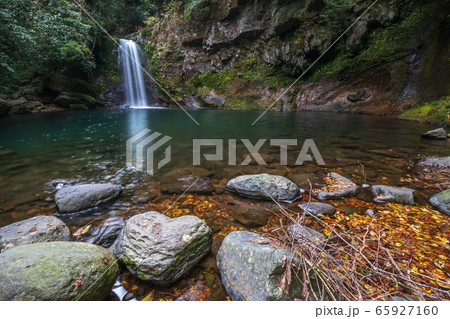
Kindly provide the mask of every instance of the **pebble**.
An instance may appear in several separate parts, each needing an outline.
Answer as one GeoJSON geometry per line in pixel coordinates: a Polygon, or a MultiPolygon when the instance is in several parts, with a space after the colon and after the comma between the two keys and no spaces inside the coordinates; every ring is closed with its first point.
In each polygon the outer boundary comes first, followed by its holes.
{"type": "Polygon", "coordinates": [[[375,218],[375,214],[374,210],[370,209],[367,209],[365,212],[365,214],[372,218],[375,218]]]}

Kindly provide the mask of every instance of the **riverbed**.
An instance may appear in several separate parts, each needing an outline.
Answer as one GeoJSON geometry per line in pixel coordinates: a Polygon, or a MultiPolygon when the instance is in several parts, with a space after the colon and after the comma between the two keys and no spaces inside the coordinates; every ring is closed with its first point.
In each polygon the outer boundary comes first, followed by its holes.
{"type": "MultiPolygon", "coordinates": [[[[0,227],[27,218],[42,214],[51,215],[56,213],[70,228],[73,233],[89,224],[99,225],[109,217],[127,217],[150,210],[166,211],[171,218],[191,213],[207,221],[214,234],[212,254],[184,280],[156,292],[155,299],[173,299],[194,285],[197,280],[208,280],[211,291],[208,299],[223,300],[227,298],[215,271],[214,256],[224,236],[230,231],[247,228],[232,219],[232,211],[239,205],[263,206],[276,212],[272,203],[241,198],[225,190],[226,181],[241,174],[269,173],[289,177],[301,174],[309,175],[313,187],[320,187],[326,173],[334,171],[352,179],[356,184],[382,184],[416,189],[416,203],[426,207],[428,198],[440,190],[418,167],[417,162],[428,156],[450,156],[449,141],[424,140],[420,134],[434,127],[426,124],[361,114],[313,112],[268,112],[255,125],[251,124],[261,115],[260,111],[204,110],[189,111],[199,126],[180,109],[122,109],[38,114],[4,117],[0,118],[0,227]],[[207,161],[203,156],[199,167],[210,171],[210,180],[216,191],[209,195],[181,195],[160,192],[162,176],[175,170],[193,166],[193,139],[219,139],[223,141],[224,159],[207,161]],[[116,202],[84,213],[59,216],[53,200],[54,193],[60,185],[83,183],[98,183],[109,182],[121,185],[125,189],[116,202]],[[171,161],[152,175],[134,169],[126,165],[126,141],[146,128],[170,137],[171,161]],[[305,140],[313,140],[326,165],[318,165],[315,158],[300,165],[295,163],[305,140]],[[253,160],[247,165],[241,165],[249,151],[242,139],[254,144],[264,138],[259,152],[267,165],[259,165],[253,160]],[[271,139],[288,139],[297,141],[297,145],[288,146],[287,165],[280,165],[280,147],[269,143],[271,139]],[[229,165],[229,143],[236,143],[236,165],[229,165]],[[136,193],[152,193],[152,200],[136,203],[136,193]]],[[[356,198],[334,202],[342,213],[364,213],[365,209],[374,207],[372,199],[362,191],[356,198]]],[[[142,298],[155,289],[124,274],[122,278],[128,289],[136,292],[126,298],[142,298]]],[[[274,215],[266,226],[255,229],[261,232],[268,231],[277,224],[278,218],[274,215]]],[[[204,154],[216,153],[213,147],[201,149],[204,154]]],[[[302,198],[289,206],[308,199],[307,189],[302,198]]]]}

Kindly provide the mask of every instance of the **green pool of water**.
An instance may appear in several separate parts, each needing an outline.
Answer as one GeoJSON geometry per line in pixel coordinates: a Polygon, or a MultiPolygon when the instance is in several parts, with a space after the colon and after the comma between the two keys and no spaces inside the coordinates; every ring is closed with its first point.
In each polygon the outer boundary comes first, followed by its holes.
{"type": "MultiPolygon", "coordinates": [[[[29,211],[32,207],[52,206],[52,194],[46,185],[54,179],[73,179],[79,182],[111,182],[120,184],[125,187],[136,187],[144,175],[126,167],[126,140],[145,128],[171,136],[172,161],[150,178],[154,178],[173,169],[192,165],[192,139],[225,139],[225,160],[227,156],[227,140],[237,139],[238,164],[248,151],[239,140],[248,139],[254,144],[259,139],[267,139],[259,153],[279,154],[279,147],[269,145],[269,139],[297,139],[300,145],[289,147],[289,164],[298,172],[302,170],[291,163],[296,158],[305,139],[313,139],[324,159],[359,160],[365,169],[378,172],[369,182],[375,182],[378,175],[401,178],[405,164],[425,156],[446,156],[450,154],[448,141],[433,141],[421,139],[420,134],[434,127],[429,125],[368,115],[336,113],[298,112],[287,113],[269,112],[256,124],[251,125],[261,113],[256,111],[206,110],[189,111],[200,125],[196,125],[184,112],[178,109],[124,109],[120,110],[86,111],[0,117],[0,226],[22,218],[21,211],[29,211]],[[402,166],[389,165],[389,159],[399,157],[402,166]]],[[[307,163],[308,171],[314,172],[315,163],[307,163]]],[[[215,167],[203,159],[202,165],[211,169],[215,167]]],[[[223,176],[223,171],[217,171],[216,177],[223,176]]],[[[326,166],[316,170],[332,169],[326,166]]]]}

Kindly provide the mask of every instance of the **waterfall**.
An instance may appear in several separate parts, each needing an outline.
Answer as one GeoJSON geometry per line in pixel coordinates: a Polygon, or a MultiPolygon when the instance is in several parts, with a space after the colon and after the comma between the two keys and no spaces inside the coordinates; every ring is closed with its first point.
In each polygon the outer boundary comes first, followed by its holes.
{"type": "Polygon", "coordinates": [[[124,86],[125,88],[125,104],[132,108],[137,108],[148,107],[148,103],[144,79],[143,72],[143,67],[140,58],[140,52],[141,50],[135,42],[131,40],[120,39],[120,44],[118,60],[122,70],[124,86]]]}

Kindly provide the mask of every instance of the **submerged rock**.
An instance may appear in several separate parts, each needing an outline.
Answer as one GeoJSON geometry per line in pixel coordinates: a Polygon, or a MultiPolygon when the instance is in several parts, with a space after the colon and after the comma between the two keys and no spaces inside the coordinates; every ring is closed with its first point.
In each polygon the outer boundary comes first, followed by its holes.
{"type": "Polygon", "coordinates": [[[207,170],[199,167],[189,167],[185,168],[181,168],[173,170],[165,174],[161,178],[161,192],[171,194],[188,193],[203,194],[207,195],[213,193],[215,190],[209,178],[209,177],[213,175],[213,172],[207,170]]]}
{"type": "Polygon", "coordinates": [[[422,134],[421,136],[426,138],[443,140],[447,138],[447,134],[444,128],[438,128],[438,129],[427,131],[427,132],[422,134]]]}
{"type": "Polygon", "coordinates": [[[326,178],[327,185],[319,190],[312,191],[313,193],[318,199],[322,201],[332,199],[337,199],[343,197],[356,195],[359,190],[358,186],[349,179],[340,175],[336,173],[332,172],[333,173],[328,174],[326,178]]]}
{"type": "Polygon", "coordinates": [[[291,200],[297,197],[299,193],[299,187],[287,178],[281,176],[266,174],[247,175],[239,176],[229,181],[226,186],[230,190],[236,192],[241,195],[254,198],[271,199],[283,201],[291,200]]]}
{"type": "Polygon", "coordinates": [[[119,217],[111,217],[106,220],[100,227],[94,227],[96,228],[85,237],[81,235],[82,240],[85,242],[94,244],[99,245],[106,248],[111,246],[118,237],[125,223],[123,219],[119,217]]]}
{"type": "Polygon", "coordinates": [[[0,253],[8,249],[18,246],[41,242],[64,241],[70,241],[71,235],[67,225],[59,219],[53,216],[38,216],[18,222],[0,228],[0,253]]]}
{"type": "Polygon", "coordinates": [[[412,205],[414,204],[414,190],[409,188],[404,188],[387,186],[383,185],[373,185],[371,188],[372,193],[375,195],[374,201],[378,203],[384,203],[388,202],[412,205]]]}
{"type": "Polygon", "coordinates": [[[321,243],[325,241],[326,237],[322,234],[313,229],[310,228],[302,225],[292,225],[287,228],[287,233],[290,237],[296,241],[301,242],[309,241],[312,242],[321,243]]]}
{"type": "Polygon", "coordinates": [[[263,226],[267,224],[270,213],[269,211],[257,207],[247,206],[240,206],[234,211],[233,216],[234,220],[235,220],[247,227],[258,227],[263,226]]]}
{"type": "Polygon", "coordinates": [[[139,190],[133,193],[132,200],[134,202],[138,204],[144,204],[154,199],[160,195],[160,194],[159,190],[155,189],[151,189],[147,191],[145,190],[139,190]]]}
{"type": "Polygon", "coordinates": [[[214,173],[206,169],[199,167],[186,167],[184,168],[178,168],[171,171],[165,174],[161,177],[161,183],[166,183],[178,180],[179,178],[188,177],[199,177],[197,178],[206,177],[211,177],[214,173]]]}
{"type": "Polygon", "coordinates": [[[321,184],[323,184],[323,182],[320,177],[313,173],[301,173],[297,174],[294,174],[288,177],[291,180],[297,185],[300,187],[304,189],[308,192],[311,185],[313,189],[314,188],[321,184]]]}
{"type": "Polygon", "coordinates": [[[210,179],[206,177],[195,177],[192,176],[188,177],[184,177],[180,178],[175,181],[172,181],[161,185],[161,193],[172,194],[188,193],[191,194],[200,194],[207,195],[212,194],[215,190],[214,186],[211,183],[210,179]]]}
{"type": "Polygon", "coordinates": [[[424,160],[418,163],[421,165],[432,168],[439,169],[445,169],[450,168],[450,156],[446,157],[428,157],[424,160]]]}
{"type": "Polygon", "coordinates": [[[337,208],[348,214],[357,214],[361,212],[355,207],[350,205],[339,205],[337,208]]]}
{"type": "Polygon", "coordinates": [[[312,202],[308,203],[305,203],[299,204],[299,207],[303,209],[303,210],[307,209],[308,212],[314,215],[318,216],[325,215],[325,216],[334,215],[336,212],[336,208],[332,205],[324,203],[318,202],[312,202]]]}
{"type": "Polygon", "coordinates": [[[210,288],[201,281],[197,281],[194,285],[193,287],[192,287],[182,295],[175,300],[177,301],[200,301],[207,300],[210,294],[210,288]]]}
{"type": "Polygon", "coordinates": [[[444,191],[435,195],[429,199],[430,204],[437,210],[449,216],[450,216],[450,189],[448,189],[444,191]]]}
{"type": "Polygon", "coordinates": [[[0,300],[62,300],[66,301],[73,300],[102,300],[109,294],[119,269],[115,258],[111,252],[99,246],[84,243],[70,242],[47,242],[21,246],[10,249],[0,255],[0,300]]]}
{"type": "MultiPolygon", "coordinates": [[[[234,231],[225,237],[217,255],[217,263],[221,276],[222,282],[227,292],[232,300],[250,300],[255,301],[278,300],[291,300],[302,297],[303,284],[301,285],[293,272],[291,276],[292,280],[286,292],[285,287],[279,288],[282,282],[283,276],[288,269],[296,260],[290,260],[291,252],[284,249],[277,249],[270,245],[270,241],[265,237],[261,235],[244,231],[234,231]]],[[[296,271],[292,268],[292,272],[296,271]]]]}
{"type": "Polygon", "coordinates": [[[80,211],[94,207],[105,203],[117,197],[121,191],[121,186],[108,183],[106,184],[87,184],[71,186],[60,189],[55,196],[55,201],[60,213],[71,213],[80,211]]]}
{"type": "Polygon", "coordinates": [[[127,222],[122,231],[119,247],[122,258],[128,269],[142,280],[150,281],[157,284],[167,284],[176,281],[188,272],[211,250],[211,231],[204,221],[194,216],[184,216],[172,219],[157,212],[153,211],[133,216],[127,222]]]}

